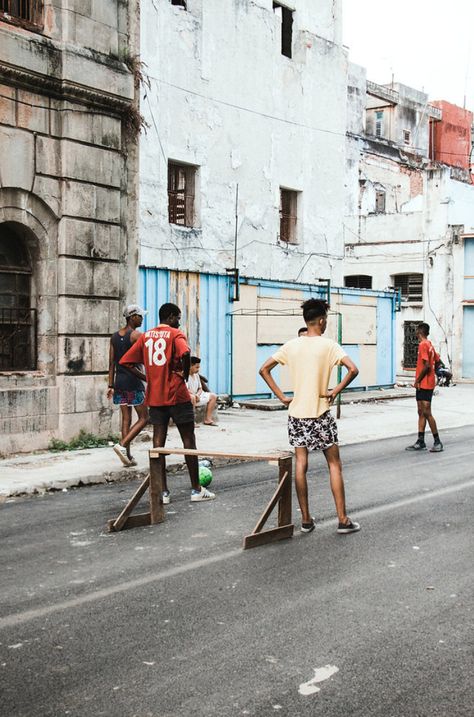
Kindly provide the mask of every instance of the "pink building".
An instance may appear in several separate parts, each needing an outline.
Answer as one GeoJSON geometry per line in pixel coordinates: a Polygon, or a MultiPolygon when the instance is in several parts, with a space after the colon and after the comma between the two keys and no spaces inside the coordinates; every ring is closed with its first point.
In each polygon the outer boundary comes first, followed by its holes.
{"type": "Polygon", "coordinates": [[[467,170],[471,169],[472,162],[471,158],[472,146],[472,131],[473,113],[467,110],[445,101],[434,101],[433,105],[442,110],[442,117],[441,121],[431,120],[430,137],[430,155],[433,160],[452,166],[467,170]]]}

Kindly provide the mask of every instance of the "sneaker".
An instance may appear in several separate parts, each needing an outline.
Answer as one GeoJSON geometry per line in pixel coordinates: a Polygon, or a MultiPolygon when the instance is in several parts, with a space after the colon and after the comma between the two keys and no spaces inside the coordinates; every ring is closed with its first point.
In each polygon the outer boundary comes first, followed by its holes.
{"type": "Polygon", "coordinates": [[[115,452],[116,453],[124,465],[128,467],[131,466],[131,462],[128,456],[126,448],[118,443],[113,446],[114,453],[115,452]]]}
{"type": "Polygon", "coordinates": [[[444,449],[443,444],[439,441],[435,443],[434,443],[433,447],[430,450],[430,452],[436,453],[438,452],[442,452],[444,449]]]}
{"type": "Polygon", "coordinates": [[[308,533],[312,532],[315,528],[315,525],[314,518],[312,518],[310,523],[302,523],[301,528],[302,529],[300,529],[302,533],[308,533]]]}
{"type": "Polygon", "coordinates": [[[346,534],[360,531],[360,525],[356,522],[355,522],[350,519],[349,518],[347,523],[339,523],[337,533],[342,534],[346,534]]]}
{"type": "Polygon", "coordinates": [[[170,492],[169,490],[164,490],[162,493],[162,500],[164,505],[166,505],[170,504],[171,501],[170,492]]]}
{"type": "Polygon", "coordinates": [[[191,495],[191,502],[200,502],[214,500],[216,496],[215,493],[213,493],[206,488],[202,487],[200,491],[192,490],[191,495]]]}
{"type": "Polygon", "coordinates": [[[406,447],[405,451],[426,451],[427,449],[426,445],[423,441],[417,440],[413,445],[406,447]]]}

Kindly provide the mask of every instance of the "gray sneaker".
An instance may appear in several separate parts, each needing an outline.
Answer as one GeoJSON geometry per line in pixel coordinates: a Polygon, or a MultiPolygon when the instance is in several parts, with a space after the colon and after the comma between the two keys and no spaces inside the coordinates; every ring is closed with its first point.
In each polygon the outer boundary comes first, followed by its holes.
{"type": "Polygon", "coordinates": [[[443,444],[439,441],[435,443],[434,443],[433,447],[430,450],[430,452],[436,453],[441,452],[444,450],[443,444]]]}
{"type": "Polygon", "coordinates": [[[405,448],[406,451],[413,451],[411,452],[418,451],[426,451],[427,449],[426,445],[425,443],[418,440],[413,444],[405,448]]]}

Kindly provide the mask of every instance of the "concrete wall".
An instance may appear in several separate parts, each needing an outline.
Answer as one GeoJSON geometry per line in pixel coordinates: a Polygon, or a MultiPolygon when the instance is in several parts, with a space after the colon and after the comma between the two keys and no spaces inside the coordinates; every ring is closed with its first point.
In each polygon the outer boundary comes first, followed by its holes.
{"type": "Polygon", "coordinates": [[[141,264],[181,270],[221,272],[234,264],[234,248],[236,188],[239,184],[237,264],[243,275],[312,282],[315,277],[330,277],[338,284],[343,253],[344,151],[346,82],[346,59],[341,43],[341,2],[296,0],[289,5],[294,8],[293,59],[280,54],[280,22],[270,0],[228,0],[189,0],[188,12],[167,2],[147,3],[142,9],[142,55],[152,85],[142,109],[151,127],[141,143],[141,205],[140,218],[141,264]],[[167,164],[169,159],[197,166],[196,226],[188,229],[169,224],[167,202],[167,164]],[[297,245],[279,243],[279,190],[281,186],[298,191],[297,245]]]}
{"type": "Polygon", "coordinates": [[[108,336],[118,327],[123,301],[135,299],[136,251],[134,245],[134,186],[136,171],[133,142],[123,129],[130,116],[135,94],[133,73],[124,62],[133,54],[137,5],[116,0],[45,0],[43,30],[13,25],[0,19],[0,233],[3,221],[13,221],[28,229],[29,249],[33,259],[33,287],[32,304],[38,311],[38,351],[36,372],[0,373],[0,451],[5,452],[44,448],[52,437],[70,438],[83,428],[99,434],[112,430],[112,411],[105,400],[108,336]]]}

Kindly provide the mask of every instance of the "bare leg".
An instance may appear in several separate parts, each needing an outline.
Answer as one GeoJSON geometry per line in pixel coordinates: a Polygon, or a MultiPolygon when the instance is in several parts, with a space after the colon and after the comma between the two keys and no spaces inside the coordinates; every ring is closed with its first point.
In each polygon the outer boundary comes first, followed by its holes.
{"type": "MultiPolygon", "coordinates": [[[[196,449],[195,430],[194,422],[188,422],[190,423],[179,424],[177,427],[179,432],[185,449],[196,449]]],[[[199,483],[199,471],[198,456],[186,456],[185,458],[190,478],[192,489],[200,491],[201,487],[199,483]]]]}
{"type": "Polygon", "coordinates": [[[424,409],[423,406],[428,402],[422,401],[417,401],[418,413],[418,431],[419,433],[423,433],[425,432],[426,424],[426,418],[424,413],[424,409]]]}
{"type": "Polygon", "coordinates": [[[217,397],[215,394],[211,394],[206,408],[206,414],[205,418],[204,423],[212,423],[213,420],[212,415],[217,402],[217,397]]]}
{"type": "Polygon", "coordinates": [[[438,433],[437,425],[434,417],[431,412],[431,403],[428,401],[420,401],[421,406],[423,414],[423,418],[426,426],[426,420],[428,423],[431,431],[433,435],[438,433]]]}
{"type": "Polygon", "coordinates": [[[324,451],[325,457],[329,468],[331,489],[335,503],[337,515],[340,523],[347,523],[347,518],[345,500],[345,494],[341,463],[338,445],[334,444],[324,451]]]}
{"type": "Polygon", "coordinates": [[[129,451],[129,445],[134,438],[141,432],[148,422],[148,408],[142,404],[135,407],[138,417],[138,419],[129,430],[127,434],[122,438],[121,445],[127,448],[128,453],[129,451]]]}
{"type": "MultiPolygon", "coordinates": [[[[168,425],[154,424],[153,429],[153,447],[164,447],[166,443],[168,425]]],[[[166,468],[165,454],[159,454],[159,468],[161,476],[162,487],[163,491],[168,491],[166,468]]]]}
{"type": "Polygon", "coordinates": [[[307,478],[308,458],[308,449],[305,447],[295,447],[296,466],[295,475],[295,484],[298,501],[300,506],[303,523],[310,523],[312,519],[309,511],[308,498],[307,478]]]}
{"type": "Polygon", "coordinates": [[[122,443],[130,430],[132,415],[132,411],[130,406],[126,405],[120,405],[121,417],[121,431],[122,443]]]}

